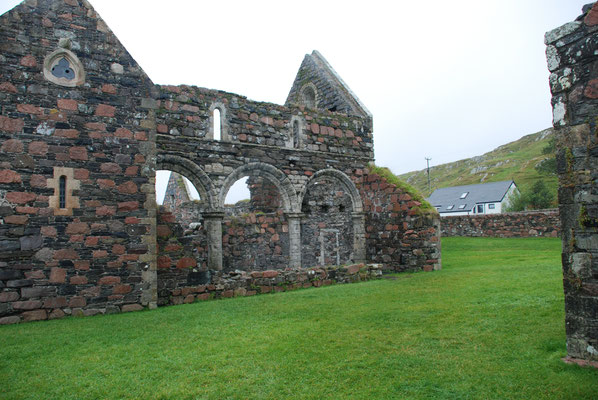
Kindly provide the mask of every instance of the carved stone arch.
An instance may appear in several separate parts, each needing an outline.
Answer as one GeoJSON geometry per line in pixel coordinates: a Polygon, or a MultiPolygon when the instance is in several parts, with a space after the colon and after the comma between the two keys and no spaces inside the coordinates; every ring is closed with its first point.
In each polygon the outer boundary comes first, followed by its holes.
{"type": "Polygon", "coordinates": [[[159,154],[157,157],[157,165],[155,169],[168,170],[176,172],[186,177],[195,187],[198,190],[201,200],[206,202],[209,210],[214,210],[219,209],[215,190],[212,181],[206,173],[196,164],[190,160],[179,156],[159,154]]]}
{"type": "Polygon", "coordinates": [[[232,185],[238,180],[245,176],[249,176],[262,177],[266,178],[276,186],[281,196],[283,209],[286,212],[300,212],[300,205],[294,188],[288,177],[280,170],[268,164],[258,162],[246,164],[234,170],[231,174],[227,176],[220,190],[218,207],[223,208],[227,193],[232,185]]]}
{"type": "Polygon", "coordinates": [[[299,94],[299,103],[304,105],[309,108],[316,109],[318,104],[319,97],[317,88],[311,81],[301,87],[299,94]]]}
{"type": "Polygon", "coordinates": [[[300,205],[302,203],[308,187],[323,177],[330,177],[339,182],[350,196],[354,213],[363,213],[363,205],[360,194],[352,180],[347,175],[340,171],[332,168],[326,168],[317,172],[311,177],[302,190],[299,197],[300,205]]]}

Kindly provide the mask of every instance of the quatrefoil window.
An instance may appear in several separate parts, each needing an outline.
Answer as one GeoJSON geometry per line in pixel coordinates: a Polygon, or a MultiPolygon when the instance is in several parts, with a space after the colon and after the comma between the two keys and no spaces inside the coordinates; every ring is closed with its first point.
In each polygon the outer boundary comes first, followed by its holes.
{"type": "Polygon", "coordinates": [[[70,66],[69,61],[65,58],[61,58],[56,65],[52,67],[51,71],[54,76],[58,78],[66,78],[67,80],[71,80],[75,78],[75,74],[74,70],[70,66]]]}

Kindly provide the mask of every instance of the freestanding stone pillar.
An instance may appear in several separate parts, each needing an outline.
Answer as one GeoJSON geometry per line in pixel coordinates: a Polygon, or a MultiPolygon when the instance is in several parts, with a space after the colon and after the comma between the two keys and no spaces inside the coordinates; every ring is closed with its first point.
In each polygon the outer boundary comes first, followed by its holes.
{"type": "Polygon", "coordinates": [[[353,212],[352,215],[353,224],[354,240],[353,248],[354,260],[352,260],[356,263],[366,263],[365,234],[365,214],[362,212],[353,212]]]}
{"type": "Polygon", "coordinates": [[[584,7],[584,14],[577,19],[545,34],[546,51],[552,96],[553,118],[557,142],[557,172],[559,176],[559,205],[562,229],[562,259],[565,302],[568,361],[598,364],[598,160],[598,47],[598,3],[584,7]]]}
{"type": "Polygon", "coordinates": [[[302,264],[301,255],[301,218],[305,215],[301,213],[286,213],[288,223],[289,231],[289,262],[291,268],[301,268],[302,264]]]}
{"type": "Polygon", "coordinates": [[[202,214],[205,224],[207,234],[208,250],[208,270],[222,270],[223,265],[222,260],[222,224],[224,213],[222,212],[208,212],[202,214]]]}

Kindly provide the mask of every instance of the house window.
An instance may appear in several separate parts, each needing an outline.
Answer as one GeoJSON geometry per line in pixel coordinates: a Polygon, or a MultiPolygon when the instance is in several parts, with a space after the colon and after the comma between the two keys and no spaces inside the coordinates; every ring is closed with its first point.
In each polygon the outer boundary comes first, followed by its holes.
{"type": "Polygon", "coordinates": [[[489,204],[488,207],[490,209],[495,209],[495,204],[491,203],[493,204],[489,204]]]}
{"type": "Polygon", "coordinates": [[[469,192],[464,192],[460,197],[460,199],[465,199],[467,196],[469,192]]]}
{"type": "Polygon", "coordinates": [[[449,207],[448,205],[446,209],[448,210],[452,210],[454,207],[454,205],[450,205],[449,207]]]}
{"type": "Polygon", "coordinates": [[[484,213],[484,205],[482,204],[478,204],[477,207],[477,213],[484,213]]]}
{"type": "Polygon", "coordinates": [[[66,208],[66,177],[67,176],[63,175],[59,177],[59,208],[63,209],[66,208]]]}
{"type": "Polygon", "coordinates": [[[304,87],[301,91],[300,98],[301,103],[310,108],[315,108],[316,106],[316,94],[315,87],[312,85],[308,84],[308,85],[304,87]]]}
{"type": "Polygon", "coordinates": [[[464,204],[461,205],[460,204],[458,208],[462,210],[463,209],[464,209],[466,205],[464,204]]]}

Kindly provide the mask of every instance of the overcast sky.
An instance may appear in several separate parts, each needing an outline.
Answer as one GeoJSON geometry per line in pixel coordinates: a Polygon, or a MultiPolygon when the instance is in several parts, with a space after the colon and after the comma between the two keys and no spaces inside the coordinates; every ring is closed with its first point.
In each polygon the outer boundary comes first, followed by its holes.
{"type": "MultiPolygon", "coordinates": [[[[186,84],[238,93],[254,100],[283,104],[304,55],[318,49],[374,116],[374,139],[376,163],[398,174],[424,168],[426,156],[436,165],[482,154],[508,142],[551,126],[550,96],[543,38],[545,32],[575,19],[589,0],[529,0],[323,1],[288,2],[284,1],[114,0],[89,0],[151,79],[157,84],[186,84]]],[[[8,10],[20,1],[0,0],[1,12],[8,10]]]]}

